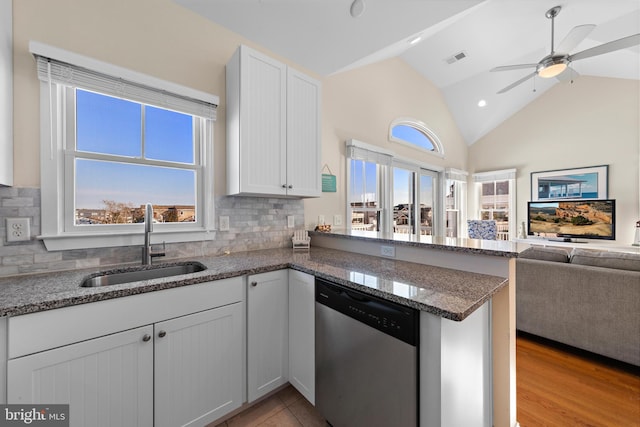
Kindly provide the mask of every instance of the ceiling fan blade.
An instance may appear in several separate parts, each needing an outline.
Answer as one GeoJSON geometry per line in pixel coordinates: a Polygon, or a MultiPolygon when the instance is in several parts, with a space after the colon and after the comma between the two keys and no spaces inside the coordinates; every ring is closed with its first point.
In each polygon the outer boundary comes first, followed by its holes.
{"type": "Polygon", "coordinates": [[[497,94],[501,94],[506,92],[519,85],[531,78],[535,76],[538,72],[533,72],[511,84],[507,86],[501,90],[497,92],[497,94]]]}
{"type": "Polygon", "coordinates": [[[639,33],[593,47],[569,56],[568,61],[574,61],[591,57],[614,51],[635,46],[636,45],[640,44],[640,33],[639,33]]]}
{"type": "Polygon", "coordinates": [[[515,70],[529,68],[533,68],[537,67],[538,63],[534,64],[522,64],[512,65],[493,67],[495,68],[490,69],[490,72],[515,70]]]}
{"type": "Polygon", "coordinates": [[[574,79],[579,77],[580,75],[575,69],[571,67],[567,67],[562,73],[557,76],[555,78],[561,82],[564,82],[573,81],[574,79]]]}
{"type": "Polygon", "coordinates": [[[567,35],[558,45],[555,49],[556,53],[568,53],[572,51],[576,46],[585,39],[588,35],[596,26],[592,24],[588,24],[584,25],[580,25],[573,28],[567,35]]]}

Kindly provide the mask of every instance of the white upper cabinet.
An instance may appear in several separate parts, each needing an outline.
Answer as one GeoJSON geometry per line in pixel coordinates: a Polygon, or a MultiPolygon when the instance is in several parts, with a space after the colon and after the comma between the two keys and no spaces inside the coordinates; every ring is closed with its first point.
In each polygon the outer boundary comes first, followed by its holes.
{"type": "Polygon", "coordinates": [[[319,197],[321,192],[320,151],[320,95],[321,87],[319,82],[271,58],[242,45],[235,53],[227,65],[226,71],[227,121],[227,182],[228,194],[236,194],[293,197],[319,197]]]}
{"type": "Polygon", "coordinates": [[[12,30],[12,0],[0,0],[0,92],[2,95],[0,98],[0,185],[5,185],[9,186],[13,185],[13,69],[13,53],[12,30]]]}
{"type": "Polygon", "coordinates": [[[320,160],[321,156],[320,129],[320,83],[316,80],[309,77],[289,67],[287,73],[287,171],[288,195],[307,197],[317,197],[321,195],[321,177],[320,160]]]}

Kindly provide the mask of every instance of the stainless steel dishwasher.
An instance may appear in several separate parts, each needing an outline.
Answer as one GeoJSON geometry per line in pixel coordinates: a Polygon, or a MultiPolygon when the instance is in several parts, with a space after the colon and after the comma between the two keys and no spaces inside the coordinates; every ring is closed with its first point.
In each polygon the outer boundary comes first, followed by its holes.
{"type": "Polygon", "coordinates": [[[335,427],[390,427],[416,426],[418,422],[418,344],[419,312],[413,309],[317,278],[315,311],[316,325],[316,408],[329,424],[335,427]]]}

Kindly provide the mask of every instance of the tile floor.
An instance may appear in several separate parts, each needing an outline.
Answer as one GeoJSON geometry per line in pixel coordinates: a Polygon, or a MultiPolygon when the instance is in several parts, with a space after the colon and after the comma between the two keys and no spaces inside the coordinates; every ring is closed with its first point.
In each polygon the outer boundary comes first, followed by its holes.
{"type": "Polygon", "coordinates": [[[267,427],[271,426],[276,427],[327,427],[325,420],[318,413],[315,409],[296,389],[289,385],[279,392],[216,426],[217,427],[267,427]]]}

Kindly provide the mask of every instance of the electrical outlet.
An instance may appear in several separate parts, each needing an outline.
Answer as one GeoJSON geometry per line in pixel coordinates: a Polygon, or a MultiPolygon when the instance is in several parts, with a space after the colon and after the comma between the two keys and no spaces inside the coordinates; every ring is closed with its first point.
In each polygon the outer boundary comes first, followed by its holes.
{"type": "Polygon", "coordinates": [[[290,228],[294,228],[295,226],[295,218],[293,215],[289,215],[288,217],[287,215],[287,227],[290,228]]]}
{"type": "Polygon", "coordinates": [[[30,240],[30,235],[29,218],[6,218],[6,229],[7,237],[6,235],[7,242],[28,241],[30,240]]]}
{"type": "Polygon", "coordinates": [[[336,214],[335,216],[334,214],[333,222],[335,226],[342,226],[342,216],[338,214],[336,214]]]}
{"type": "Polygon", "coordinates": [[[395,256],[395,247],[391,246],[381,246],[381,254],[382,256],[394,258],[395,256]]]}
{"type": "Polygon", "coordinates": [[[325,219],[324,215],[318,215],[318,224],[320,225],[324,225],[325,223],[325,219]]]}
{"type": "Polygon", "coordinates": [[[230,226],[229,221],[229,216],[219,216],[219,230],[222,231],[229,231],[230,226]]]}

